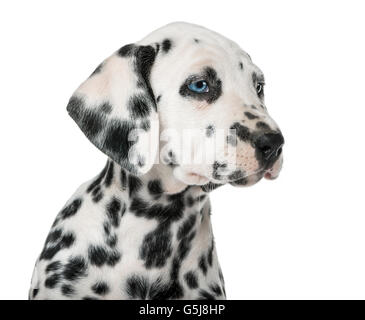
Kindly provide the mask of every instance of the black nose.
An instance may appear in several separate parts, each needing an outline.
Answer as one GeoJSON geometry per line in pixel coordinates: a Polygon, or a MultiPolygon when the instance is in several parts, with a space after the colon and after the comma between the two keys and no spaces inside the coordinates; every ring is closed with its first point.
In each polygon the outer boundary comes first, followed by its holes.
{"type": "Polygon", "coordinates": [[[260,156],[260,158],[267,162],[273,163],[280,155],[282,151],[282,147],[284,143],[284,139],[281,133],[264,133],[257,137],[255,141],[255,145],[256,149],[260,156]]]}

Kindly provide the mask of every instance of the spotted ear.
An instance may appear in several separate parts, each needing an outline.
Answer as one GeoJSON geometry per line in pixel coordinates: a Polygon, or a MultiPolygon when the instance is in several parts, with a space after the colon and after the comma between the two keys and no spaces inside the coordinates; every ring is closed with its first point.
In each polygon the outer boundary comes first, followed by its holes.
{"type": "Polygon", "coordinates": [[[134,174],[138,175],[146,173],[152,166],[156,157],[159,141],[158,136],[159,128],[157,110],[155,99],[149,80],[150,73],[158,51],[152,46],[140,46],[131,44],[123,47],[105,60],[75,92],[69,101],[67,111],[90,141],[99,149],[124,168],[134,174]]]}

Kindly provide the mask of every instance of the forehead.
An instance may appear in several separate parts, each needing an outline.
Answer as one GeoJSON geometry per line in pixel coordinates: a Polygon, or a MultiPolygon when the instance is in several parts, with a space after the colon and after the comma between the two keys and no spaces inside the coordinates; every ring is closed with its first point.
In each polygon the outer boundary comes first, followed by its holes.
{"type": "Polygon", "coordinates": [[[207,66],[212,66],[218,69],[217,72],[234,74],[245,72],[245,74],[256,74],[259,78],[263,77],[261,70],[253,64],[249,55],[244,51],[233,41],[213,31],[197,25],[185,23],[172,23],[153,32],[143,39],[140,44],[147,45],[153,43],[160,43],[162,48],[164,43],[169,43],[169,52],[160,61],[160,65],[166,65],[167,70],[172,70],[174,67],[179,70],[178,74],[183,74],[187,72],[199,72],[203,68],[207,66]]]}

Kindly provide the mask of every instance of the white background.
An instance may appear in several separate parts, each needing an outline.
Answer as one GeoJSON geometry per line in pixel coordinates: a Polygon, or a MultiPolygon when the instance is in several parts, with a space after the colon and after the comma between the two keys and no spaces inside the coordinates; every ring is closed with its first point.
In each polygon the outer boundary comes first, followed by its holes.
{"type": "Polygon", "coordinates": [[[0,7],[0,74],[1,102],[0,131],[1,142],[0,189],[0,299],[26,299],[34,263],[56,214],[78,186],[99,172],[105,162],[105,156],[89,143],[65,111],[68,99],[74,90],[104,58],[124,44],[137,41],[156,28],[173,21],[186,21],[200,24],[217,31],[239,43],[266,75],[266,104],[272,116],[279,124],[286,138],[284,151],[285,163],[280,179],[273,181],[263,181],[251,188],[240,189],[227,186],[212,192],[213,222],[219,258],[225,275],[228,297],[232,299],[312,299],[365,298],[365,230],[364,189],[365,166],[364,125],[365,108],[363,97],[365,68],[364,23],[363,1],[187,1],[34,1],[2,1],[0,7]]]}

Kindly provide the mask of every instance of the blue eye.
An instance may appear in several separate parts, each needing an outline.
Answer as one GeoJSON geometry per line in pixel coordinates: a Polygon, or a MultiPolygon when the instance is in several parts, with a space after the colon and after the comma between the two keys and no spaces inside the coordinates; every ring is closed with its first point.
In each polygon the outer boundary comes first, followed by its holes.
{"type": "Polygon", "coordinates": [[[189,90],[190,90],[197,93],[204,93],[209,91],[209,88],[207,82],[203,80],[201,80],[193,82],[188,85],[189,90]]]}

